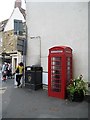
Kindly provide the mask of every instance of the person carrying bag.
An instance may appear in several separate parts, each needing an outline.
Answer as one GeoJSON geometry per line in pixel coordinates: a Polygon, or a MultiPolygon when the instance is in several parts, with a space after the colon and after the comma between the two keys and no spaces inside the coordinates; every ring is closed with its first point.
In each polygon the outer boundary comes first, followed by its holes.
{"type": "Polygon", "coordinates": [[[12,74],[16,74],[16,77],[17,87],[21,87],[21,79],[23,75],[24,70],[24,66],[22,62],[20,62],[18,66],[16,68],[15,72],[12,74]]]}

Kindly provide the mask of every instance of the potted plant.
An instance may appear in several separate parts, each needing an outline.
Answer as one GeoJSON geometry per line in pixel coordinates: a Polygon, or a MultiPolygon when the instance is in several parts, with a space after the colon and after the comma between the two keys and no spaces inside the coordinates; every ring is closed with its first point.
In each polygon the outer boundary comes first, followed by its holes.
{"type": "Polygon", "coordinates": [[[81,74],[78,78],[71,80],[67,87],[67,96],[70,101],[77,101],[75,102],[83,101],[84,97],[86,94],[87,88],[86,83],[83,79],[83,77],[81,74]]]}

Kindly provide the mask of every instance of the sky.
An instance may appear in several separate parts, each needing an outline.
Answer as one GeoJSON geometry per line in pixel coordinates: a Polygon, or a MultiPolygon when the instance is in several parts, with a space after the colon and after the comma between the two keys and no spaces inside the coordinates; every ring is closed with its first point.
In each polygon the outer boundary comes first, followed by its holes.
{"type": "MultiPolygon", "coordinates": [[[[0,22],[6,19],[8,19],[11,15],[14,8],[14,6],[15,0],[0,0],[0,22]]],[[[65,2],[87,2],[90,0],[22,0],[22,8],[26,9],[26,6],[25,1],[30,2],[62,2],[60,1],[65,2]]]]}
{"type": "MultiPolygon", "coordinates": [[[[9,18],[11,15],[13,11],[14,7],[15,0],[0,0],[0,22],[4,20],[9,18]]],[[[26,9],[25,8],[25,0],[22,0],[22,8],[26,9]]]]}

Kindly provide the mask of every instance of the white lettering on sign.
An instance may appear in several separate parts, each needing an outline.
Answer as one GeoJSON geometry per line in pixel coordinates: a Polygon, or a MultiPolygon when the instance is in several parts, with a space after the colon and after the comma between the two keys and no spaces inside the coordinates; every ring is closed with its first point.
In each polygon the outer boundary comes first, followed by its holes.
{"type": "Polygon", "coordinates": [[[62,53],[64,51],[60,50],[55,50],[57,51],[51,51],[51,53],[62,53]]]}

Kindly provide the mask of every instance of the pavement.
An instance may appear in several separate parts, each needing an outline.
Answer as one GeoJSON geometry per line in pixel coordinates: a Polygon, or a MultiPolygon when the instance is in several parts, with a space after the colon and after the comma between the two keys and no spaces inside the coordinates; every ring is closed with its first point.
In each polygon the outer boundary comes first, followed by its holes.
{"type": "Polygon", "coordinates": [[[1,90],[2,86],[1,75],[2,77],[1,73],[1,69],[0,71],[0,119],[2,118],[2,95],[1,94],[2,94],[1,90]]]}
{"type": "MultiPolygon", "coordinates": [[[[9,79],[5,82],[2,82],[2,92],[0,94],[2,94],[2,118],[79,118],[88,118],[88,108],[89,106],[87,101],[85,100],[82,102],[70,102],[70,101],[48,96],[48,91],[46,90],[40,89],[35,91],[25,87],[19,88],[15,88],[14,83],[14,79],[9,79]]],[[[1,91],[1,89],[0,90],[1,91]]]]}

